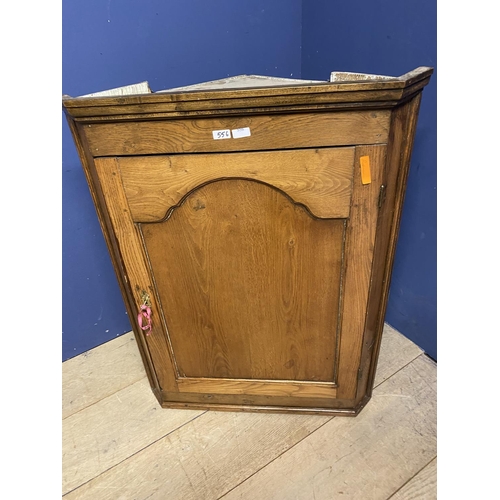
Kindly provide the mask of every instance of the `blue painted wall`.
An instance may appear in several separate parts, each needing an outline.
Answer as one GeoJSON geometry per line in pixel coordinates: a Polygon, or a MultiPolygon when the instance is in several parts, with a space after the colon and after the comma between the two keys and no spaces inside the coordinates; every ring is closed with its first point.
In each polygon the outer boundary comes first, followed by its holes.
{"type": "MultiPolygon", "coordinates": [[[[323,0],[248,0],[244,2],[189,0],[181,2],[146,0],[72,0],[64,0],[63,7],[63,93],[74,96],[147,80],[153,91],[245,73],[326,80],[332,70],[355,71],[399,75],[421,65],[436,66],[436,6],[434,1],[360,0],[342,2],[323,0]]],[[[63,360],[67,359],[131,330],[130,325],[86,183],[67,125],[63,119],[63,360]]],[[[436,358],[436,77],[435,73],[423,96],[386,320],[436,358]]]]}
{"type": "MultiPolygon", "coordinates": [[[[235,2],[231,0],[204,1],[200,0],[167,1],[163,0],[64,0],[63,5],[63,93],[75,96],[147,80],[153,91],[246,73],[300,78],[301,44],[301,0],[251,0],[235,2]]],[[[130,325],[81,166],[67,124],[63,118],[63,338],[63,361],[131,330],[130,325]]]]}
{"type": "Polygon", "coordinates": [[[430,83],[424,90],[417,129],[390,292],[386,321],[420,346],[433,358],[437,358],[436,339],[436,169],[437,165],[436,128],[436,2],[432,0],[353,0],[346,2],[323,0],[303,1],[302,34],[302,78],[326,79],[331,71],[339,70],[399,76],[419,66],[433,66],[435,71],[430,83]]]}

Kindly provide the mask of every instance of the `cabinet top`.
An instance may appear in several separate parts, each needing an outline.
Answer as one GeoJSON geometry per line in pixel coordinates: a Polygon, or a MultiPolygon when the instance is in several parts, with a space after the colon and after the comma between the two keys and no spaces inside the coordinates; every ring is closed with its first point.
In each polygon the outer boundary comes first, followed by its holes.
{"type": "Polygon", "coordinates": [[[67,114],[76,121],[95,122],[123,120],[152,119],[164,117],[239,114],[337,108],[347,109],[384,108],[393,107],[420,91],[428,82],[433,71],[431,67],[419,67],[399,77],[346,72],[332,72],[329,81],[294,79],[254,75],[242,75],[186,86],[152,92],[146,82],[76,97],[63,95],[63,106],[67,114]]]}

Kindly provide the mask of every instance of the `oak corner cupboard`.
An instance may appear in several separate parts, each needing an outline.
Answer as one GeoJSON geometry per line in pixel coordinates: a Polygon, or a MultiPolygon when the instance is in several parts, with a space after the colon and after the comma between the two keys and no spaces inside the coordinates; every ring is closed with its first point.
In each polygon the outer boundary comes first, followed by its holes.
{"type": "Polygon", "coordinates": [[[385,314],[390,278],[422,89],[431,78],[432,68],[420,67],[400,77],[333,72],[329,81],[310,81],[247,75],[151,93],[147,82],[80,97],[63,96],[64,107],[100,221],[152,390],[163,407],[357,415],[371,396],[385,314]]]}

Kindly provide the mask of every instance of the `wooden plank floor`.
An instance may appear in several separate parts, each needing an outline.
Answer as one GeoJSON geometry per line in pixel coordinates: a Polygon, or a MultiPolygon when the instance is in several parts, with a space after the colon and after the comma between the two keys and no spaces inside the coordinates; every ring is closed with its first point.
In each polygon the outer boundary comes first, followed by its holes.
{"type": "Polygon", "coordinates": [[[84,499],[143,500],[280,499],[323,499],[400,500],[436,498],[436,365],[417,346],[386,324],[372,399],[357,418],[280,414],[215,412],[161,409],[149,387],[133,335],[127,334],[63,363],[63,495],[66,500],[84,499]]]}

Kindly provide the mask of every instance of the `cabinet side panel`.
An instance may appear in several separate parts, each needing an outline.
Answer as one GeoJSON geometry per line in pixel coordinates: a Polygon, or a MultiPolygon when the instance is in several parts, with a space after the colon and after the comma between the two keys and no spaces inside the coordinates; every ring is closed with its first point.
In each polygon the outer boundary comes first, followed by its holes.
{"type": "Polygon", "coordinates": [[[367,314],[367,320],[362,354],[361,373],[358,390],[357,399],[363,397],[365,393],[371,394],[377,363],[389,292],[391,275],[392,271],[403,205],[418,114],[421,98],[420,93],[409,102],[393,110],[389,140],[386,165],[383,182],[386,187],[384,201],[381,208],[378,223],[374,262],[374,269],[367,314]]]}
{"type": "MultiPolygon", "coordinates": [[[[123,264],[121,260],[116,241],[113,237],[112,225],[106,207],[98,178],[96,173],[94,161],[90,153],[84,130],[69,117],[67,119],[86,178],[98,218],[113,265],[129,317],[133,317],[135,310],[132,305],[132,301],[124,281],[123,264]]],[[[134,333],[141,356],[151,387],[157,391],[159,390],[158,382],[147,347],[141,335],[134,328],[134,333]]]]}
{"type": "Polygon", "coordinates": [[[336,346],[344,221],[315,219],[302,207],[296,205],[283,193],[267,185],[250,180],[234,179],[214,181],[192,192],[167,220],[160,223],[140,224],[181,377],[218,377],[243,379],[333,381],[336,346]]]}

